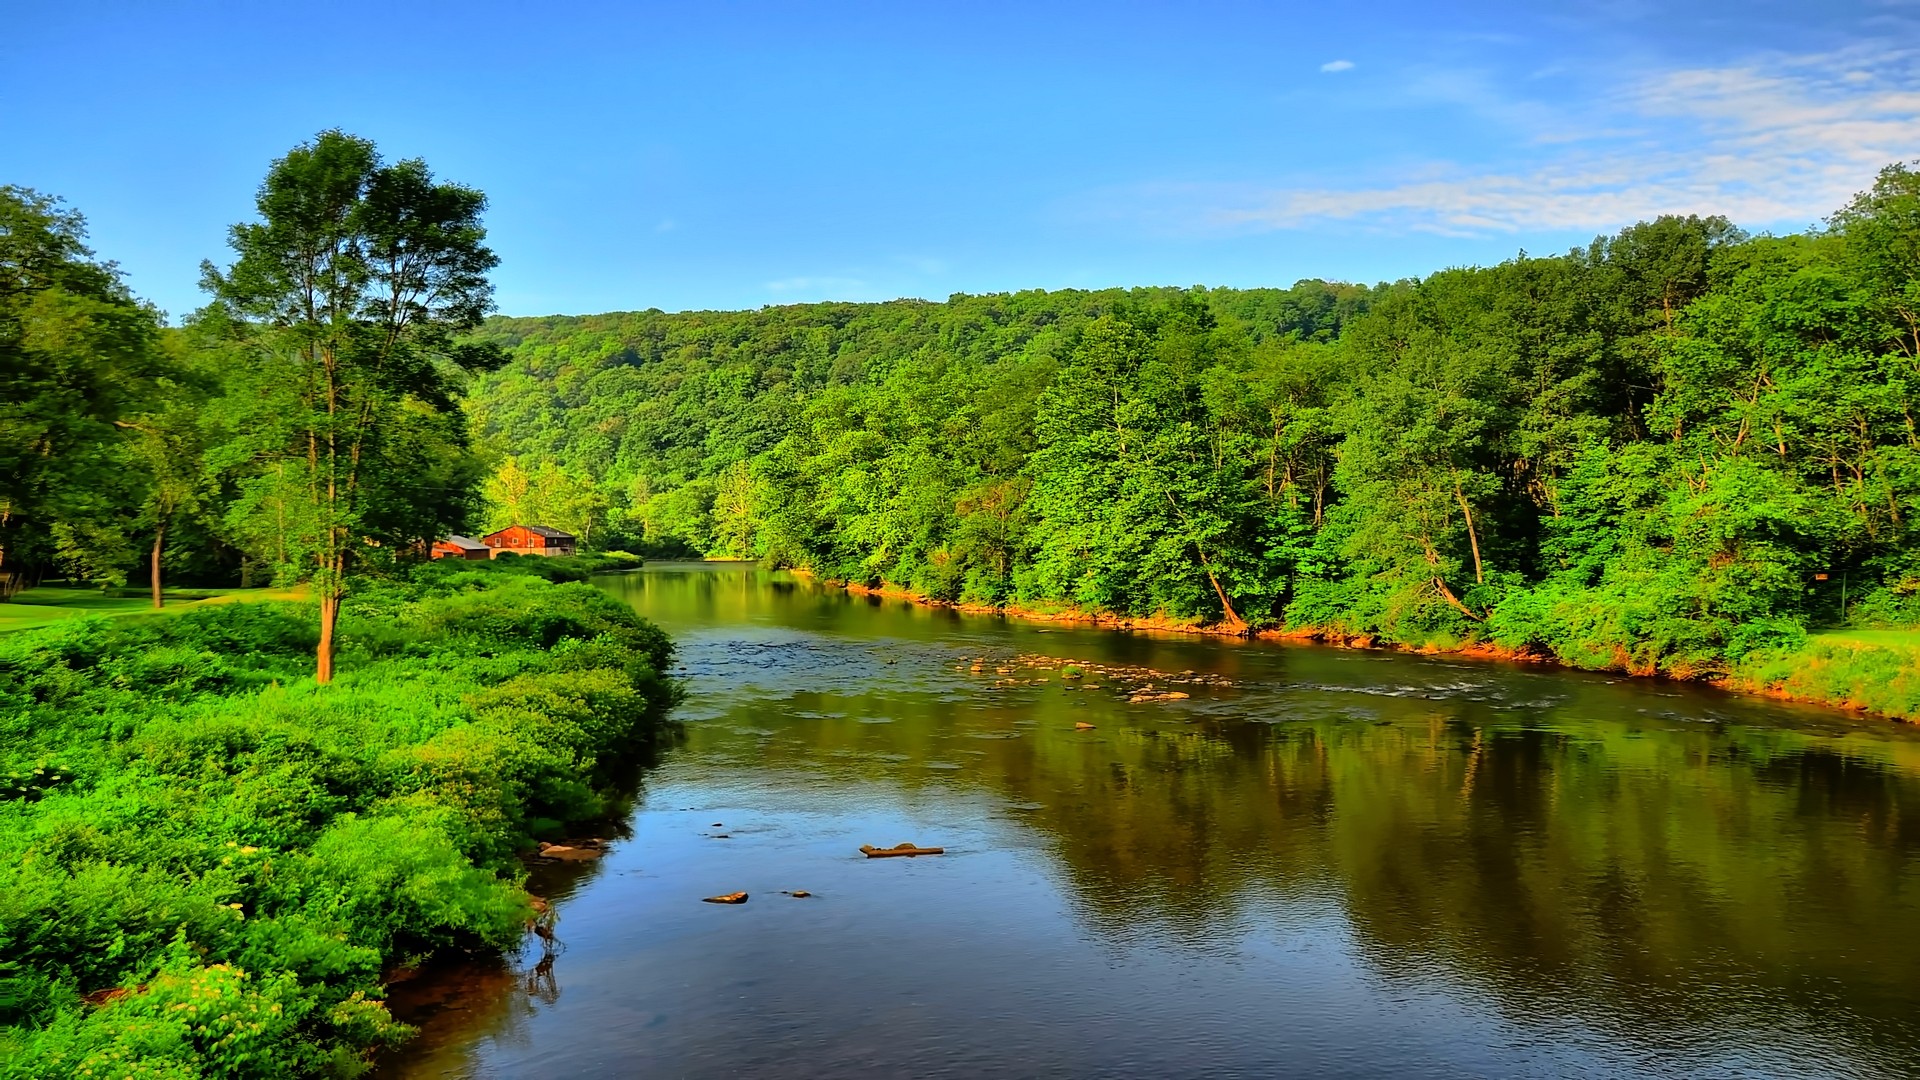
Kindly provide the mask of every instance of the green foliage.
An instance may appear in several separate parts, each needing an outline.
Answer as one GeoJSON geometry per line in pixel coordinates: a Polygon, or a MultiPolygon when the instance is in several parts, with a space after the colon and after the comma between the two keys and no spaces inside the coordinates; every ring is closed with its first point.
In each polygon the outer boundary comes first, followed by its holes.
{"type": "Polygon", "coordinates": [[[225,272],[204,263],[203,284],[216,300],[199,318],[200,330],[225,349],[237,368],[224,403],[233,435],[215,457],[235,488],[224,519],[228,530],[284,580],[311,580],[319,600],[320,634],[317,679],[331,679],[334,620],[348,573],[358,564],[425,542],[463,522],[477,477],[454,401],[456,372],[480,370],[497,360],[494,349],[458,340],[492,305],[488,273],[499,261],[484,244],[481,192],[435,179],[422,160],[385,163],[371,142],[333,129],[273,162],[255,200],[260,220],[234,225],[229,237],[237,258],[225,272]]]}
{"type": "Polygon", "coordinates": [[[1760,648],[1744,657],[1733,675],[1736,684],[1770,691],[1805,700],[1841,703],[1899,717],[1920,718],[1920,649],[1916,645],[1830,639],[1822,636],[1794,648],[1760,648]]]}
{"type": "Polygon", "coordinates": [[[583,546],[591,544],[608,511],[609,501],[590,481],[565,471],[549,460],[540,462],[531,470],[523,468],[518,458],[509,456],[483,486],[485,505],[481,528],[488,533],[517,524],[537,524],[558,528],[575,535],[583,546]]]}
{"type": "Polygon", "coordinates": [[[109,1066],[143,1076],[351,1075],[363,1070],[367,1050],[405,1035],[379,1005],[381,974],[394,964],[441,949],[508,948],[519,942],[528,913],[515,854],[557,824],[599,817],[618,802],[617,779],[650,747],[677,692],[664,676],[673,652],[667,637],[596,588],[487,564],[428,564],[412,578],[365,584],[342,610],[342,675],[323,691],[306,675],[315,637],[311,606],[262,602],[189,609],[168,619],[80,619],[0,638],[0,777],[11,777],[0,826],[0,1075],[67,1077],[109,1066]]]}
{"type": "Polygon", "coordinates": [[[1661,217],[1570,252],[1370,288],[1305,281],[1290,290],[1148,290],[1003,294],[924,302],[490,321],[481,331],[514,359],[476,384],[468,406],[480,442],[601,491],[611,539],[805,567],[832,579],[894,584],[934,599],[1081,609],[1260,629],[1282,625],[1411,645],[1485,643],[1594,668],[1733,679],[1751,656],[1792,654],[1820,624],[1910,626],[1920,621],[1920,335],[1920,173],[1896,165],[1815,235],[1749,238],[1722,218],[1661,217]]]}
{"type": "Polygon", "coordinates": [[[167,365],[159,344],[160,313],[131,296],[113,263],[98,261],[84,243],[85,222],[56,199],[28,189],[0,185],[0,600],[57,564],[93,580],[116,580],[134,560],[126,532],[128,510],[144,497],[140,478],[126,470],[122,434],[116,424],[148,395],[167,365]]]}

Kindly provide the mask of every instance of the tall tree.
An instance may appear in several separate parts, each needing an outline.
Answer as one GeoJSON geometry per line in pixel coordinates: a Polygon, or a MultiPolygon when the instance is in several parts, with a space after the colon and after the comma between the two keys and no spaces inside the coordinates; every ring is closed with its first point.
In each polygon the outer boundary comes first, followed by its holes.
{"type": "Polygon", "coordinates": [[[473,188],[437,181],[421,159],[386,164],[370,141],[331,129],[273,163],[255,199],[260,221],[234,225],[229,234],[237,259],[226,272],[203,263],[203,283],[255,371],[252,421],[240,438],[253,475],[243,485],[242,512],[277,513],[278,550],[262,552],[313,585],[320,617],[316,680],[332,680],[335,622],[354,562],[374,550],[395,551],[426,540],[464,518],[474,497],[474,469],[446,467],[446,458],[468,455],[455,401],[457,373],[498,365],[498,349],[459,341],[492,307],[488,273],[499,261],[484,243],[484,195],[473,188]]]}
{"type": "Polygon", "coordinates": [[[1867,290],[1876,311],[1884,320],[1883,335],[1895,350],[1920,366],[1920,161],[1911,166],[1897,162],[1883,169],[1872,188],[1862,193],[1831,218],[1831,226],[1844,240],[1846,264],[1867,290]]]}
{"type": "Polygon", "coordinates": [[[153,607],[163,607],[163,559],[177,522],[198,508],[203,493],[204,451],[200,413],[206,404],[210,382],[182,366],[167,377],[158,379],[153,393],[139,412],[115,423],[131,436],[126,449],[132,468],[146,479],[146,494],[139,511],[139,523],[152,531],[149,578],[153,607]]]}
{"type": "Polygon", "coordinates": [[[88,564],[113,563],[123,545],[111,520],[121,501],[120,436],[114,425],[144,394],[161,363],[157,348],[158,312],[131,296],[112,263],[98,261],[85,245],[84,219],[53,198],[25,188],[0,187],[0,600],[6,599],[57,554],[88,564]]]}

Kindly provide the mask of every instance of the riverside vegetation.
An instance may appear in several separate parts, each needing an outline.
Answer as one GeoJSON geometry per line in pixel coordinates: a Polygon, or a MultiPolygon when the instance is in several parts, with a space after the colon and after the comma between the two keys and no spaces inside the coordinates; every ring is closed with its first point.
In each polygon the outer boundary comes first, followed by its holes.
{"type": "Polygon", "coordinates": [[[937,601],[1554,659],[1578,667],[1697,678],[1910,717],[1920,715],[1920,331],[1920,171],[1893,164],[1818,230],[1751,237],[1720,217],[1659,217],[1570,252],[1370,287],[1305,280],[1289,289],[1059,291],[714,312],[484,319],[491,298],[480,192],[435,180],[421,161],[384,162],[368,142],[330,131],[273,164],[228,268],[202,268],[213,303],[170,329],[83,246],[80,217],[30,190],[0,195],[0,595],[51,572],[114,585],[143,570],[161,604],[161,569],[188,586],[305,582],[318,600],[317,677],[331,676],[331,622],[356,572],[383,568],[444,530],[536,521],[568,529],[590,546],[758,559],[937,601]]]}
{"type": "Polygon", "coordinates": [[[667,637],[583,580],[590,572],[637,564],[633,557],[423,564],[423,543],[472,519],[485,466],[469,445],[459,403],[462,381],[501,359],[489,345],[464,339],[491,304],[480,192],[435,180],[422,161],[384,162],[371,143],[333,130],[274,161],[258,194],[258,219],[233,227],[234,263],[202,270],[213,303],[173,329],[84,246],[82,219],[36,191],[0,188],[0,602],[62,574],[68,618],[0,635],[0,1077],[195,1078],[362,1074],[373,1051],[406,1036],[381,1004],[388,972],[440,952],[517,947],[533,912],[519,855],[577,823],[617,815],[675,699],[667,637]],[[153,607],[196,596],[163,584],[259,588],[152,617],[84,615],[113,608],[140,569],[153,607]],[[81,604],[81,583],[104,592],[81,604]]]}
{"type": "Polygon", "coordinates": [[[173,327],[85,246],[83,219],[44,193],[0,188],[0,603],[52,576],[117,591],[143,576],[156,608],[174,585],[299,590],[306,602],[232,602],[159,618],[74,619],[0,638],[0,1071],[20,1076],[351,1074],[401,1032],[378,1003],[383,972],[436,950],[510,946],[529,913],[513,854],[617,805],[623,767],[645,753],[674,697],[664,636],[574,578],[609,563],[419,566],[423,543],[450,530],[535,521],[568,529],[592,547],[744,557],[935,600],[1443,648],[1486,647],[1589,667],[1707,678],[1914,717],[1920,709],[1912,628],[1920,623],[1920,173],[1894,165],[1819,231],[1751,238],[1719,218],[1660,218],[1567,254],[1371,287],[1306,281],[1286,290],[1137,289],[769,308],[754,312],[493,320],[482,194],[332,130],[272,163],[226,265],[201,267],[211,302],[173,327]]]}
{"type": "Polygon", "coordinates": [[[438,951],[515,947],[531,914],[518,853],[576,823],[619,813],[628,773],[658,737],[676,692],[663,675],[673,652],[666,636],[594,586],[542,578],[569,568],[431,564],[396,579],[363,583],[341,612],[341,675],[324,689],[310,677],[317,627],[313,603],[232,603],[164,618],[87,618],[0,637],[0,1062],[0,1074],[17,1077],[351,1075],[363,1070],[367,1051],[405,1036],[379,1003],[384,973],[438,951]]]}
{"type": "Polygon", "coordinates": [[[1593,668],[1699,679],[1920,717],[1920,652],[1895,640],[1820,630],[1915,627],[1920,611],[1920,172],[1896,164],[1819,229],[1798,236],[1748,236],[1720,217],[1660,217],[1570,252],[1371,287],[1304,281],[1287,290],[1171,289],[1035,292],[872,304],[829,303],[736,312],[490,319],[478,333],[511,353],[509,365],[478,377],[468,402],[477,437],[501,462],[487,489],[496,503],[540,506],[564,525],[643,550],[753,558],[935,600],[1446,649],[1475,648],[1593,668]]]}

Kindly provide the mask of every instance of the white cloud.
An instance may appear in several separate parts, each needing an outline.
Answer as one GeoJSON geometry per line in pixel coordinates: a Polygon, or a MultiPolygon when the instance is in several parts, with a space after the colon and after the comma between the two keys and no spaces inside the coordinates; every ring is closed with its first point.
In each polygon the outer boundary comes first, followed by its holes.
{"type": "Polygon", "coordinates": [[[1356,67],[1354,62],[1344,59],[1337,59],[1320,65],[1319,70],[1324,73],[1339,73],[1351,70],[1356,67]]]}
{"type": "Polygon", "coordinates": [[[924,256],[898,256],[892,261],[922,276],[937,277],[947,274],[950,268],[947,261],[938,257],[924,256]]]}
{"type": "Polygon", "coordinates": [[[1517,136],[1500,164],[1436,160],[1395,175],[1374,175],[1346,185],[1160,185],[1134,189],[1126,200],[1194,231],[1240,232],[1303,228],[1329,222],[1460,235],[1537,230],[1608,230],[1665,213],[1721,213],[1746,226],[1804,226],[1841,207],[1886,164],[1920,155],[1920,52],[1854,50],[1834,54],[1766,57],[1735,66],[1676,70],[1642,75],[1615,86],[1591,105],[1574,108],[1500,97],[1475,76],[1451,82],[1428,77],[1410,87],[1420,97],[1500,122],[1517,136]]]}
{"type": "Polygon", "coordinates": [[[856,296],[864,296],[869,289],[868,283],[857,278],[828,276],[797,276],[764,283],[768,291],[778,294],[796,294],[824,299],[846,299],[856,296]]]}

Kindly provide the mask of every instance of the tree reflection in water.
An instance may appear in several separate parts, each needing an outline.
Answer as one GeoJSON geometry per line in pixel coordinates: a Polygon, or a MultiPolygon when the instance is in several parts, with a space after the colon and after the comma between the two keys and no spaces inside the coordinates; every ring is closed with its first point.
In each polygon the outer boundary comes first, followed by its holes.
{"type": "Polygon", "coordinates": [[[649,781],[657,804],[636,815],[636,840],[551,895],[602,915],[568,935],[579,949],[624,951],[624,970],[586,972],[531,1045],[512,1050],[528,1011],[559,999],[550,956],[515,983],[517,1003],[463,1017],[464,1073],[550,1060],[563,1039],[597,1041],[603,1062],[714,1074],[782,1060],[797,1069],[922,1070],[934,1052],[992,1071],[1052,1060],[1181,1071],[1166,1045],[1182,1041],[1221,1067],[1435,1067],[1436,1071],[1816,1074],[1919,1071],[1920,740],[1904,729],[1685,688],[1494,664],[1027,626],[855,597],[750,569],[635,574],[608,584],[680,637],[691,688],[686,742],[649,781]],[[1034,657],[1220,676],[1185,700],[1129,704],[1124,679],[1063,680],[1034,657]],[[681,909],[707,885],[744,888],[758,872],[772,890],[805,886],[820,896],[812,916],[757,908],[729,923],[681,909]],[[840,857],[857,843],[912,838],[949,842],[946,867],[880,875],[840,857]],[[897,980],[930,1017],[899,1013],[900,1046],[876,1051],[855,1032],[897,980]],[[676,824],[681,806],[735,806],[747,825],[717,846],[676,824]],[[990,941],[1045,929],[1017,971],[989,962],[990,941]],[[872,941],[908,941],[921,982],[869,955],[872,941]],[[952,1024],[981,1001],[1008,1009],[998,1023],[952,1024]],[[618,1035],[608,1027],[615,1001],[650,1027],[618,1035]],[[1216,1017],[1240,1031],[1231,1041],[1198,1030],[1188,1017],[1216,1017]],[[1342,1034],[1368,1008],[1384,1017],[1371,1033],[1342,1034]],[[752,1000],[787,1026],[726,1010],[752,1000]],[[648,872],[594,880],[630,859],[648,872]],[[809,971],[789,989],[776,964],[809,971]],[[1108,1014],[1126,1022],[1093,1039],[1108,1014]]]}

